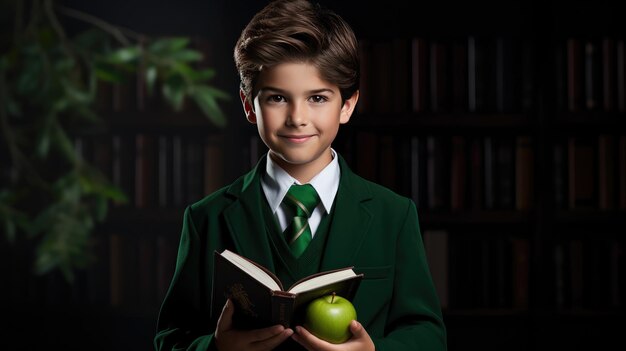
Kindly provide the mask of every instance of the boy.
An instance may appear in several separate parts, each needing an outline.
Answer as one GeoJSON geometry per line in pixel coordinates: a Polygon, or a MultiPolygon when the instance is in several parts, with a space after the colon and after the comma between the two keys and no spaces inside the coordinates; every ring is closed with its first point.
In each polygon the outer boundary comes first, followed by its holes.
{"type": "Polygon", "coordinates": [[[236,45],[234,56],[241,80],[240,96],[247,120],[257,125],[259,135],[270,150],[253,170],[229,185],[186,209],[175,274],[160,312],[155,345],[158,350],[270,350],[274,349],[343,350],[446,350],[446,334],[439,305],[427,265],[418,224],[416,209],[412,201],[355,175],[331,146],[341,124],[348,122],[358,100],[359,68],[356,39],[350,27],[337,15],[305,0],[272,2],[256,15],[242,33],[236,45]],[[217,321],[210,319],[213,253],[227,248],[272,269],[286,286],[311,273],[354,265],[356,273],[364,273],[364,278],[353,301],[359,318],[349,326],[353,337],[343,344],[333,345],[318,339],[301,326],[290,329],[279,325],[257,330],[235,330],[231,324],[235,305],[228,300],[217,321]],[[296,222],[291,222],[295,211],[282,199],[290,197],[292,184],[308,184],[316,201],[295,233],[296,222]]]}

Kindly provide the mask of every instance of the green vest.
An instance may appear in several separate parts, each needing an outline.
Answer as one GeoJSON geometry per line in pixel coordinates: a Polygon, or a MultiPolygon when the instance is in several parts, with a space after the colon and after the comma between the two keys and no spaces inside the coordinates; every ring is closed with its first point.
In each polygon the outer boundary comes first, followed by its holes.
{"type": "Polygon", "coordinates": [[[276,274],[283,284],[283,288],[287,289],[298,280],[305,277],[319,272],[324,251],[326,244],[326,240],[330,225],[332,215],[327,214],[323,216],[312,240],[304,252],[299,258],[295,258],[291,253],[277,220],[271,211],[267,202],[264,202],[264,218],[274,218],[274,220],[266,220],[266,232],[269,238],[276,274]]]}

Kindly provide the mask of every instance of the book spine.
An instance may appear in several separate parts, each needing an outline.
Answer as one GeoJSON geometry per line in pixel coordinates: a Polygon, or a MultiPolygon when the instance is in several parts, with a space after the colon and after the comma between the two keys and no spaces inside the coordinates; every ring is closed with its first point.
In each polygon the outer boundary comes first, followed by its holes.
{"type": "Polygon", "coordinates": [[[272,313],[272,325],[280,324],[287,328],[291,327],[295,327],[294,312],[294,308],[295,298],[293,295],[279,294],[273,294],[271,299],[272,313]]]}
{"type": "Polygon", "coordinates": [[[449,270],[448,265],[448,256],[448,232],[444,230],[425,230],[423,234],[424,246],[427,256],[429,267],[442,309],[447,309],[449,300],[448,297],[448,273],[449,270]]]}
{"type": "Polygon", "coordinates": [[[412,59],[411,64],[412,72],[412,108],[413,112],[423,112],[427,110],[427,96],[428,68],[428,46],[424,38],[417,37],[412,40],[412,59]]]}
{"type": "Polygon", "coordinates": [[[617,161],[619,166],[619,209],[626,212],[626,135],[619,136],[618,149],[618,157],[617,161]]]}
{"type": "Polygon", "coordinates": [[[392,80],[390,89],[392,96],[393,105],[391,110],[396,113],[403,113],[410,110],[410,92],[411,84],[409,76],[410,74],[410,66],[411,50],[409,40],[397,38],[392,41],[392,55],[389,59],[392,80]]]}
{"type": "Polygon", "coordinates": [[[580,110],[582,105],[581,101],[583,96],[582,87],[582,83],[583,79],[582,74],[583,70],[581,60],[582,59],[581,44],[579,39],[571,38],[567,40],[567,94],[568,110],[571,112],[576,112],[580,110]]]}
{"type": "Polygon", "coordinates": [[[460,136],[452,136],[451,161],[451,174],[450,191],[451,195],[450,202],[451,211],[460,211],[465,208],[466,190],[466,181],[467,177],[466,164],[467,160],[466,153],[466,142],[464,137],[460,136]]]}
{"type": "Polygon", "coordinates": [[[516,195],[515,193],[516,209],[523,211],[528,210],[532,207],[534,190],[533,183],[533,156],[532,141],[529,136],[518,136],[516,142],[515,173],[516,195]]]}
{"type": "Polygon", "coordinates": [[[614,209],[615,188],[614,149],[614,140],[612,135],[603,134],[598,137],[598,187],[599,209],[602,210],[610,210],[614,209]]]}

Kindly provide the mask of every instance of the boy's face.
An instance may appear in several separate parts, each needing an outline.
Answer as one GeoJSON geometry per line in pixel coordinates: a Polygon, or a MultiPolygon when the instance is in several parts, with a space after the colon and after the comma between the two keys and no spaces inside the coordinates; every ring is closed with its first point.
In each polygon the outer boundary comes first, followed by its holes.
{"type": "Polygon", "coordinates": [[[333,159],[330,148],[341,124],[348,122],[353,111],[358,97],[358,92],[342,105],[341,95],[338,87],[321,79],[315,66],[305,63],[284,63],[264,70],[259,75],[252,104],[241,94],[247,119],[257,125],[260,136],[269,149],[272,159],[299,181],[305,182],[318,173],[333,159]]]}

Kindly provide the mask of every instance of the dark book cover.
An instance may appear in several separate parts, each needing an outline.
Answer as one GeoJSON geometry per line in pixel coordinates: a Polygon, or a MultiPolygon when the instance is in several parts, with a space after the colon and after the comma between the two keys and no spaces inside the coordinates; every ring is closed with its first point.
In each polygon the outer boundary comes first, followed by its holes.
{"type": "Polygon", "coordinates": [[[598,137],[598,194],[599,210],[611,210],[615,208],[615,198],[616,190],[615,181],[616,175],[615,140],[613,135],[603,134],[598,137]]]}
{"type": "Polygon", "coordinates": [[[583,51],[581,39],[571,38],[566,41],[566,62],[567,102],[568,110],[571,112],[576,112],[581,110],[583,105],[583,84],[584,80],[583,51]]]}
{"type": "Polygon", "coordinates": [[[383,185],[395,191],[399,191],[397,177],[398,179],[397,173],[398,169],[397,165],[396,156],[398,148],[396,147],[395,140],[398,139],[391,135],[381,135],[379,141],[379,166],[378,181],[383,185]]]}
{"type": "Polygon", "coordinates": [[[595,143],[589,138],[579,137],[570,137],[568,143],[568,163],[569,197],[569,209],[596,208],[596,177],[597,175],[595,143]]]}
{"type": "Polygon", "coordinates": [[[534,199],[534,162],[533,141],[530,136],[519,136],[516,138],[515,173],[515,207],[517,210],[524,211],[528,210],[532,207],[534,199]]]}
{"type": "Polygon", "coordinates": [[[617,79],[616,49],[615,51],[615,39],[608,37],[602,38],[602,50],[601,55],[602,65],[602,109],[606,112],[612,112],[616,110],[617,79]]]}
{"type": "Polygon", "coordinates": [[[483,140],[483,153],[482,158],[484,181],[483,193],[484,209],[493,210],[496,208],[496,191],[497,187],[496,185],[497,177],[496,173],[497,169],[497,158],[494,137],[490,136],[485,136],[483,140]]]}
{"type": "Polygon", "coordinates": [[[622,112],[626,111],[626,54],[625,41],[621,39],[617,41],[616,48],[616,59],[617,63],[616,72],[617,86],[616,103],[618,111],[622,112]]]}
{"type": "Polygon", "coordinates": [[[209,195],[224,185],[224,167],[225,165],[224,160],[225,158],[222,146],[223,142],[222,137],[218,135],[206,137],[204,148],[204,194],[209,195]]]}
{"type": "Polygon", "coordinates": [[[451,174],[450,191],[451,195],[450,200],[450,206],[452,211],[460,211],[466,209],[466,192],[467,186],[466,182],[467,178],[467,162],[466,141],[464,136],[452,136],[451,159],[451,174]]]}
{"type": "Polygon", "coordinates": [[[423,241],[429,267],[441,306],[444,310],[448,308],[449,282],[449,257],[448,234],[447,230],[425,230],[423,233],[423,241]]]}
{"type": "Polygon", "coordinates": [[[158,152],[154,135],[140,133],[135,136],[135,206],[139,208],[146,208],[151,207],[156,203],[157,199],[155,195],[157,194],[157,166],[156,161],[158,152]]]}
{"type": "Polygon", "coordinates": [[[509,210],[514,208],[515,204],[515,141],[508,138],[505,137],[497,139],[496,149],[497,147],[496,176],[495,180],[497,185],[495,190],[496,196],[496,208],[509,210]]]}
{"type": "Polygon", "coordinates": [[[394,70],[396,69],[393,55],[394,51],[392,42],[383,40],[372,42],[371,50],[371,60],[372,68],[370,72],[370,93],[375,95],[371,96],[369,103],[372,109],[371,112],[383,113],[387,113],[395,109],[394,103],[396,102],[394,94],[395,90],[394,83],[394,70]]]}
{"type": "Polygon", "coordinates": [[[378,160],[379,150],[379,138],[375,132],[367,130],[359,130],[356,135],[356,147],[359,151],[356,155],[356,169],[358,174],[364,178],[371,181],[377,181],[378,166],[379,158],[378,160]]]}
{"type": "Polygon", "coordinates": [[[469,179],[466,181],[469,188],[470,206],[473,211],[482,210],[484,206],[484,183],[485,179],[484,175],[483,154],[483,145],[481,137],[473,137],[469,143],[469,158],[467,171],[469,179]]]}
{"type": "Polygon", "coordinates": [[[428,104],[427,100],[429,95],[428,93],[429,71],[429,46],[425,38],[417,37],[412,39],[411,54],[411,64],[412,112],[425,112],[428,108],[428,104]]]}
{"type": "Polygon", "coordinates": [[[433,40],[430,44],[430,107],[432,112],[444,112],[449,108],[450,100],[449,95],[451,90],[449,86],[450,82],[449,74],[448,70],[449,62],[448,44],[442,40],[433,40]]]}
{"type": "Polygon", "coordinates": [[[496,107],[496,112],[512,112],[518,110],[519,106],[518,102],[521,98],[521,89],[517,89],[521,84],[521,60],[522,56],[519,50],[520,45],[515,42],[513,38],[501,36],[496,39],[495,67],[496,67],[495,81],[496,107]]]}
{"type": "Polygon", "coordinates": [[[113,183],[121,189],[130,200],[130,205],[134,204],[135,178],[135,143],[134,136],[120,133],[112,136],[112,169],[113,183]]]}
{"type": "Polygon", "coordinates": [[[601,87],[602,89],[601,79],[602,71],[600,51],[597,42],[592,39],[585,40],[584,53],[584,86],[585,106],[586,110],[596,110],[604,104],[600,101],[601,87]]]}
{"type": "Polygon", "coordinates": [[[529,304],[529,283],[530,261],[530,249],[528,240],[523,238],[512,238],[513,287],[513,308],[527,309],[529,304]]]}
{"type": "Polygon", "coordinates": [[[371,104],[370,100],[375,96],[371,93],[372,86],[370,73],[372,68],[371,59],[372,52],[371,41],[362,39],[358,41],[359,46],[358,50],[360,65],[360,71],[359,98],[355,112],[362,113],[371,112],[371,104]]]}
{"type": "Polygon", "coordinates": [[[202,139],[195,137],[186,137],[185,149],[186,151],[184,169],[184,186],[185,192],[184,199],[185,203],[193,203],[201,199],[204,195],[204,143],[202,139]]]}
{"type": "Polygon", "coordinates": [[[582,295],[584,307],[599,310],[608,310],[611,306],[611,261],[610,248],[612,243],[606,239],[598,238],[586,239],[583,244],[584,265],[583,266],[583,287],[582,295]]]}
{"type": "Polygon", "coordinates": [[[467,111],[468,101],[468,69],[467,46],[467,42],[463,40],[455,40],[457,39],[451,41],[450,45],[451,55],[450,64],[451,62],[451,111],[458,113],[462,113],[467,111]]]}
{"type": "Polygon", "coordinates": [[[411,100],[410,96],[411,92],[411,81],[410,77],[411,71],[410,66],[411,54],[410,41],[400,38],[392,39],[391,47],[392,45],[392,56],[390,64],[392,82],[391,83],[391,93],[393,97],[392,101],[393,105],[391,111],[398,113],[404,113],[411,110],[411,100]]]}
{"type": "Polygon", "coordinates": [[[450,145],[450,138],[441,135],[433,136],[431,135],[426,138],[427,176],[428,208],[431,210],[442,210],[449,206],[450,192],[450,166],[449,161],[450,153],[449,149],[450,145]]]}
{"type": "Polygon", "coordinates": [[[618,166],[619,182],[618,186],[619,188],[619,202],[618,200],[620,210],[626,210],[626,135],[619,136],[618,147],[618,151],[617,149],[618,157],[617,162],[618,166]]]}
{"type": "Polygon", "coordinates": [[[427,208],[427,154],[425,137],[415,136],[410,136],[410,183],[411,197],[418,209],[427,208]]]}
{"type": "Polygon", "coordinates": [[[340,271],[351,270],[352,267],[318,273],[304,278],[285,290],[276,276],[266,268],[244,257],[238,256],[256,266],[268,275],[277,283],[279,289],[273,290],[249,274],[233,262],[224,257],[222,253],[215,252],[212,293],[211,319],[216,322],[220,315],[226,300],[230,298],[235,306],[235,312],[233,318],[233,324],[238,329],[256,329],[281,324],[288,328],[301,323],[302,309],[306,307],[309,302],[317,298],[334,293],[351,301],[353,301],[364,274],[355,274],[345,279],[326,284],[322,284],[311,289],[297,293],[290,292],[300,283],[312,278],[340,271]]]}
{"type": "Polygon", "coordinates": [[[158,190],[157,189],[158,201],[158,206],[162,208],[170,207],[173,203],[173,148],[171,135],[160,135],[158,139],[157,176],[158,190]]]}

